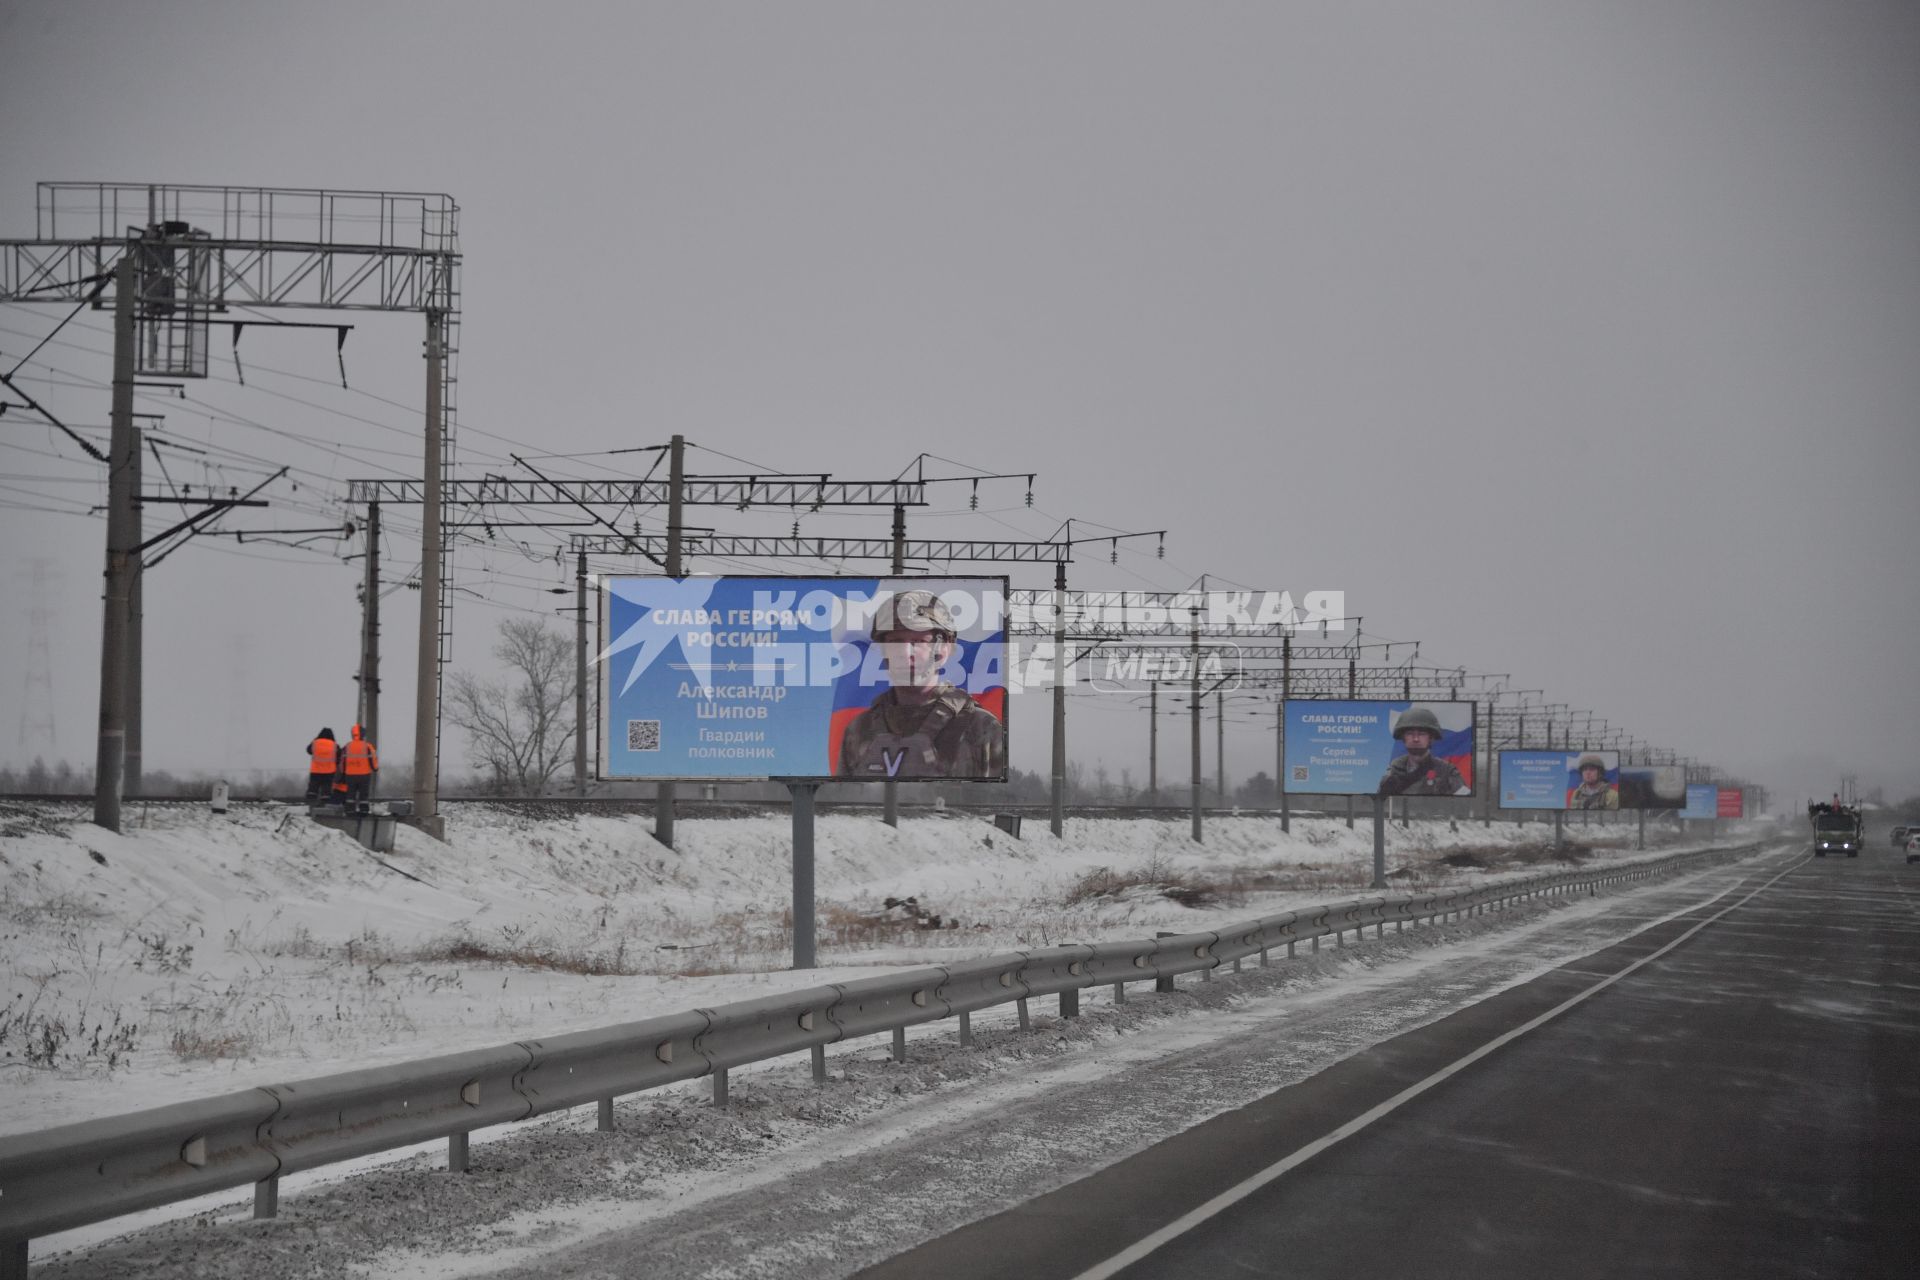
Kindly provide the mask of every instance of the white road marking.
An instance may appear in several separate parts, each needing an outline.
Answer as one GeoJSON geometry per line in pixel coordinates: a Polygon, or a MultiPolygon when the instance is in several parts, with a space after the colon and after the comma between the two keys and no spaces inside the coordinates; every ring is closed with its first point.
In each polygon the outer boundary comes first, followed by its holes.
{"type": "MultiPolygon", "coordinates": [[[[1710,917],[1703,920],[1666,945],[1466,1055],[1199,1206],[1117,1254],[1076,1275],[1072,1280],[1106,1280],[1196,1227],[1339,1142],[1365,1128],[1507,1044],[1554,1019],[1680,945],[1805,864],[1802,859],[1710,917]]],[[[1711,905],[1738,887],[1732,886],[1688,911],[1711,905]]]]}

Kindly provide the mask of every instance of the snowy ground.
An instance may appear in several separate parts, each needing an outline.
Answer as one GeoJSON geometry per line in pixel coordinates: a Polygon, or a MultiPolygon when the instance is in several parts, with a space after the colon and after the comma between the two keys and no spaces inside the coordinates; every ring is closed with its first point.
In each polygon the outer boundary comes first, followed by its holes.
{"type": "MultiPolygon", "coordinates": [[[[0,948],[9,978],[0,1019],[0,1135],[247,1087],[620,1022],[903,966],[1019,948],[1212,927],[1301,903],[1353,896],[1370,876],[1371,831],[1335,820],[1296,821],[1289,837],[1270,819],[1214,819],[1197,847],[1183,821],[1073,820],[1061,840],[1030,824],[1017,842],[973,815],[911,820],[894,832],[870,817],[822,816],[817,837],[822,969],[786,970],[790,848],[785,817],[680,822],[677,850],[655,844],[644,818],[537,820],[467,807],[454,812],[445,845],[403,829],[396,852],[381,859],[290,810],[155,808],[114,837],[68,810],[0,807],[0,948]],[[1075,902],[1073,888],[1100,867],[1126,888],[1075,902]],[[885,902],[913,896],[922,918],[885,902]]],[[[960,1052],[945,1023],[916,1029],[907,1065],[890,1063],[883,1039],[835,1047],[833,1085],[816,1090],[802,1060],[737,1071],[728,1113],[703,1107],[704,1081],[622,1100],[620,1135],[594,1135],[591,1109],[477,1136],[472,1177],[388,1171],[344,1181],[338,1169],[287,1180],[280,1220],[220,1231],[234,1273],[337,1275],[461,1275],[532,1259],[612,1217],[685,1212],[854,1143],[895,1144],[916,1125],[963,1123],[970,1108],[1013,1106],[1041,1080],[1082,1084],[1221,1033],[1210,1020],[1273,1019],[1266,1003],[1335,995],[1333,1022],[1308,1055],[1271,1055],[1238,1086],[1195,1091],[1204,1110],[1346,1045],[1381,1039],[1475,986],[1450,971],[1445,998],[1397,993],[1372,1015],[1363,1011],[1398,964],[1427,973],[1443,950],[1525,926],[1505,923],[1427,931],[1190,989],[1177,1000],[1089,1001],[1086,1018],[1021,1036],[1007,1011],[978,1017],[979,1047],[960,1052]],[[362,1203],[316,1242],[332,1196],[431,1201],[398,1232],[362,1203]]],[[[1434,823],[1389,828],[1388,865],[1398,884],[1465,882],[1538,870],[1548,827],[1434,823]]],[[[219,1275],[205,1235],[173,1225],[65,1258],[55,1275],[219,1275]]],[[[764,1256],[740,1241],[727,1267],[674,1274],[757,1274],[806,1268],[785,1244],[764,1256]]],[[[1474,964],[1495,987],[1547,962],[1539,947],[1499,948],[1474,964]]],[[[35,1243],[36,1261],[177,1211],[128,1218],[35,1243]]],[[[1037,1159],[1060,1181],[1073,1166],[1055,1143],[1003,1162],[1008,1178],[1037,1159]]],[[[1585,857],[1630,857],[1631,827],[1569,829],[1622,842],[1585,857]]],[[[1122,1146],[1198,1119],[1169,1115],[1118,1138],[1122,1146]]],[[[823,1245],[826,1275],[852,1256],[838,1239],[823,1245]]]]}

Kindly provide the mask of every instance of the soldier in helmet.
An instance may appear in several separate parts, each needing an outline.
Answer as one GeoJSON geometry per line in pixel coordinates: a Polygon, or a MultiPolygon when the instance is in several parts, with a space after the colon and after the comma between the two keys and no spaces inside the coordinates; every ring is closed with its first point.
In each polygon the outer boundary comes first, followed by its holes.
{"type": "Polygon", "coordinates": [[[890,687],[848,725],[840,746],[837,774],[847,778],[996,778],[1006,773],[1005,730],[997,717],[939,674],[954,651],[957,635],[948,607],[930,591],[914,590],[898,592],[878,606],[869,635],[882,648],[890,687]]]}
{"type": "Polygon", "coordinates": [[[1377,788],[1380,795],[1447,796],[1471,794],[1471,789],[1457,768],[1444,758],[1433,755],[1431,750],[1441,736],[1442,729],[1436,714],[1426,706],[1411,706],[1395,719],[1392,736],[1404,745],[1405,753],[1394,758],[1377,788]]]}
{"type": "Polygon", "coordinates": [[[1595,753],[1586,753],[1579,757],[1576,766],[1582,782],[1570,792],[1567,807],[1576,810],[1617,810],[1619,806],[1618,792],[1605,780],[1606,766],[1603,757],[1595,753]]]}

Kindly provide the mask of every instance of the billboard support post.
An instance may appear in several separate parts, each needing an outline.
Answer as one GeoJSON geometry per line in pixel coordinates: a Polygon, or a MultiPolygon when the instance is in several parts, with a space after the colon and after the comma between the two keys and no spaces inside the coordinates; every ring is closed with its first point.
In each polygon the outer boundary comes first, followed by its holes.
{"type": "Polygon", "coordinates": [[[809,782],[788,783],[792,801],[792,870],[793,970],[816,968],[815,874],[814,853],[814,800],[818,784],[809,782]]]}
{"type": "MultiPolygon", "coordinates": [[[[682,576],[684,458],[685,444],[683,435],[673,434],[669,446],[669,496],[668,535],[665,573],[668,578],[677,579],[682,576]]],[[[668,848],[673,846],[676,803],[675,783],[668,781],[657,783],[655,839],[668,848]]],[[[799,925],[796,919],[796,939],[799,925]]]]}
{"type": "Polygon", "coordinates": [[[1554,810],[1554,848],[1558,851],[1564,847],[1564,811],[1554,810]]]}
{"type": "Polygon", "coordinates": [[[1645,818],[1646,810],[1642,808],[1638,810],[1638,830],[1636,850],[1645,850],[1645,818]]]}
{"type": "Polygon", "coordinates": [[[1376,794],[1372,799],[1373,837],[1373,876],[1370,888],[1386,889],[1384,844],[1387,798],[1376,794]]]}

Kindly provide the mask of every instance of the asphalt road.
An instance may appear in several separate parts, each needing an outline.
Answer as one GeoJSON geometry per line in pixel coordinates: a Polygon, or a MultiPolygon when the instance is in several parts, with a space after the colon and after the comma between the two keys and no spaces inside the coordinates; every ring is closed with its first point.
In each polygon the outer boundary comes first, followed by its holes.
{"type": "Polygon", "coordinates": [[[861,1273],[864,1277],[981,1278],[1404,1275],[1498,1277],[1860,1277],[1920,1275],[1920,917],[1920,864],[1909,869],[1881,832],[1860,859],[1769,859],[1730,891],[1672,921],[1391,1040],[1050,1194],[946,1235],[861,1273]]]}

